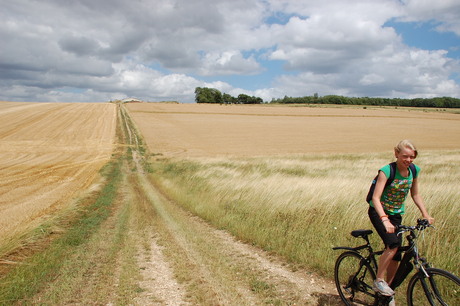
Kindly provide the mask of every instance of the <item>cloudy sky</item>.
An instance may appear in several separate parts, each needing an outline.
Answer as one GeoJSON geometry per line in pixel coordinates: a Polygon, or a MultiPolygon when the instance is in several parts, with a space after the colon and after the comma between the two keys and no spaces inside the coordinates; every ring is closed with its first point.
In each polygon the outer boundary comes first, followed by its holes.
{"type": "Polygon", "coordinates": [[[78,102],[105,101],[133,97],[149,101],[175,100],[182,102],[193,102],[195,87],[212,87],[235,96],[241,93],[262,97],[265,101],[286,96],[337,95],[405,98],[418,97],[449,96],[460,98],[460,0],[160,0],[0,0],[0,100],[17,101],[49,101],[78,102]]]}

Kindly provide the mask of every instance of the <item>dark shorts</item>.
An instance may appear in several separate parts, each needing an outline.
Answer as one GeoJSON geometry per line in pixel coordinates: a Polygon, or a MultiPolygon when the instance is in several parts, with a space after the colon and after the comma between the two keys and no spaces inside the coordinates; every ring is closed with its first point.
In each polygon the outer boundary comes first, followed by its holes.
{"type": "MultiPolygon", "coordinates": [[[[386,247],[388,247],[391,249],[396,248],[401,246],[402,242],[402,235],[399,236],[395,233],[387,233],[384,225],[374,207],[369,207],[368,214],[371,221],[374,227],[379,235],[383,241],[386,247]]],[[[401,225],[402,221],[402,216],[398,214],[396,215],[389,215],[388,217],[390,221],[394,226],[401,225]]],[[[396,260],[400,260],[402,255],[398,252],[393,259],[396,260]]]]}

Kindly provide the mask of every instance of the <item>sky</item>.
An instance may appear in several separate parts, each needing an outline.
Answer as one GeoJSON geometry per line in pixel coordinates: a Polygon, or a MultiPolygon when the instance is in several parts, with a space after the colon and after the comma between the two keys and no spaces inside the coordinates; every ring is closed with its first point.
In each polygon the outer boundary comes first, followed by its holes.
{"type": "Polygon", "coordinates": [[[266,102],[286,96],[340,95],[354,97],[423,98],[446,96],[460,98],[460,0],[160,0],[0,0],[0,100],[7,101],[60,102],[104,102],[127,98],[136,98],[146,101],[178,101],[184,103],[194,102],[196,87],[210,87],[235,96],[242,93],[263,98],[266,102]]]}

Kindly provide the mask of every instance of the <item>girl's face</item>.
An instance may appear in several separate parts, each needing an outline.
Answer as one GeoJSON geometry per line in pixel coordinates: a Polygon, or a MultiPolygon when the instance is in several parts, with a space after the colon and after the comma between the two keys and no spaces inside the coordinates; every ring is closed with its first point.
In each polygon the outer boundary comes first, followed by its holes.
{"type": "Polygon", "coordinates": [[[405,167],[409,167],[409,166],[414,160],[416,156],[414,150],[408,148],[404,148],[399,152],[395,151],[395,156],[397,160],[396,162],[400,165],[405,167]]]}

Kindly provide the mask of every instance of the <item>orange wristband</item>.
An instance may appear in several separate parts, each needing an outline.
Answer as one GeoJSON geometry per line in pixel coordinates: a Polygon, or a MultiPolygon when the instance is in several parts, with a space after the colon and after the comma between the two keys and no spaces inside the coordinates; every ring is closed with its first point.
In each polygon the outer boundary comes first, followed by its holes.
{"type": "Polygon", "coordinates": [[[388,218],[388,215],[382,215],[384,216],[380,216],[381,221],[383,218],[388,218]]]}

